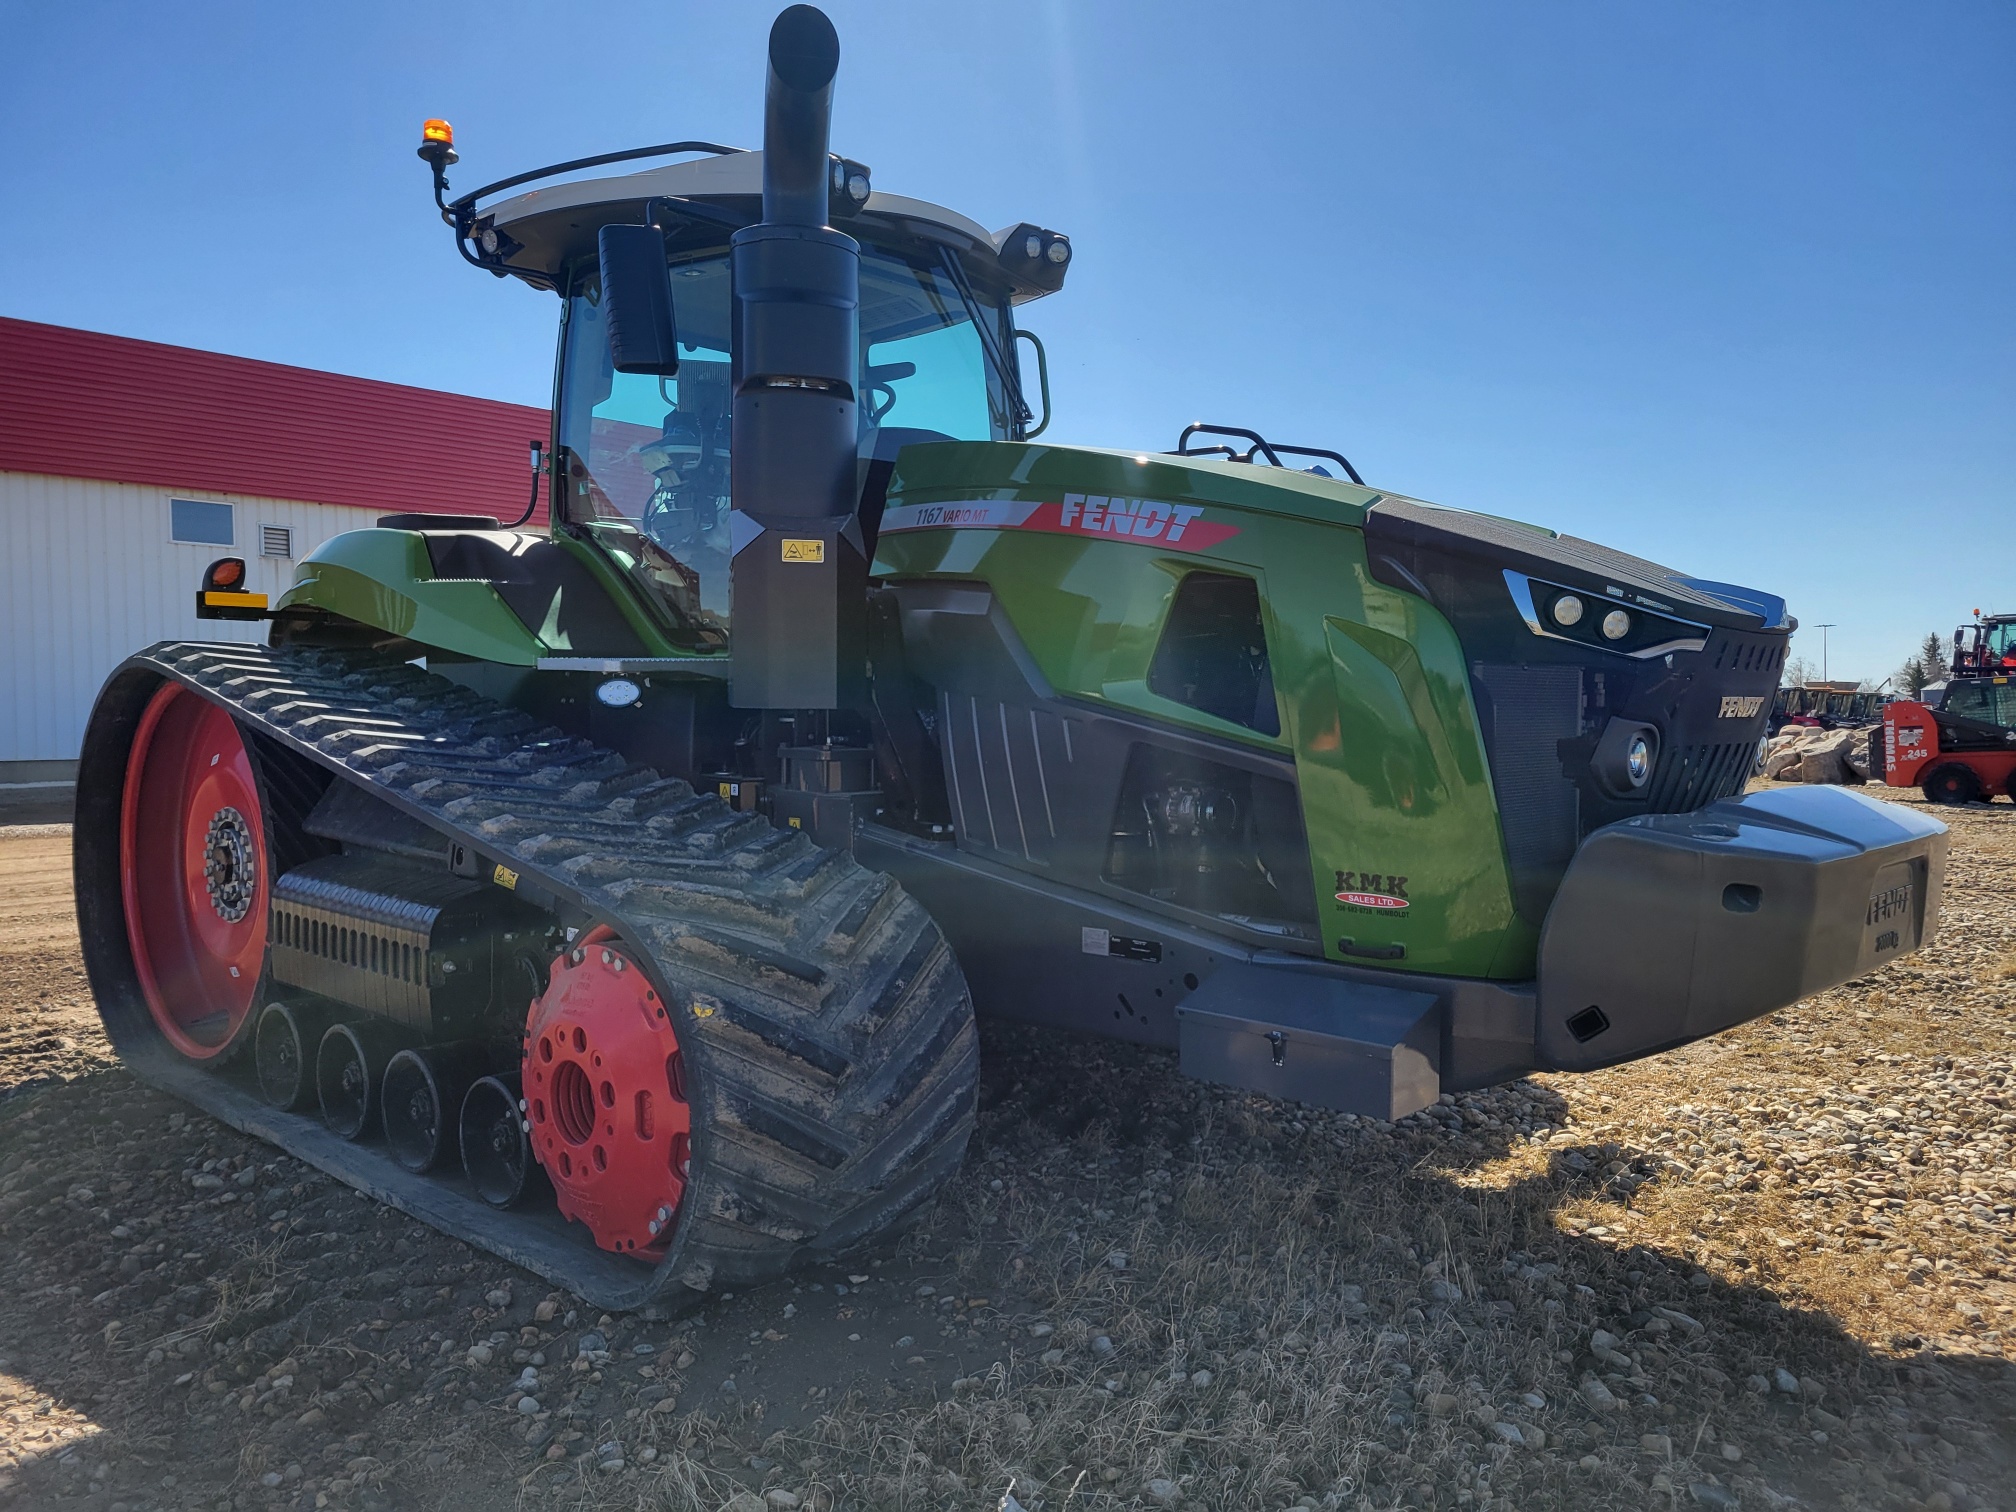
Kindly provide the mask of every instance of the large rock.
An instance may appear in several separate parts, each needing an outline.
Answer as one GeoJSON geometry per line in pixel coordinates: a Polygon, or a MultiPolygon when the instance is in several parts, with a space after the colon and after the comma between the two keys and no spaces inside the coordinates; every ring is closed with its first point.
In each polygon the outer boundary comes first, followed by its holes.
{"type": "Polygon", "coordinates": [[[1801,751],[1797,773],[1799,781],[1808,784],[1839,784],[1845,781],[1846,769],[1843,757],[1844,743],[1811,742],[1801,751]]]}
{"type": "Polygon", "coordinates": [[[1798,779],[1797,769],[1800,762],[1800,743],[1796,741],[1786,741],[1781,737],[1773,740],[1766,750],[1762,761],[1762,775],[1770,779],[1789,781],[1798,779]]]}
{"type": "MultiPolygon", "coordinates": [[[[1809,727],[1792,727],[1772,739],[1767,746],[1762,765],[1762,775],[1775,780],[1825,784],[1858,784],[1868,780],[1870,729],[1825,730],[1809,727]]],[[[1880,739],[1880,727],[1873,732],[1880,739]]]]}
{"type": "Polygon", "coordinates": [[[1803,753],[1818,739],[1831,733],[1814,727],[1788,726],[1776,736],[1772,737],[1766,745],[1761,766],[1763,775],[1774,780],[1800,781],[1799,768],[1803,753]]]}

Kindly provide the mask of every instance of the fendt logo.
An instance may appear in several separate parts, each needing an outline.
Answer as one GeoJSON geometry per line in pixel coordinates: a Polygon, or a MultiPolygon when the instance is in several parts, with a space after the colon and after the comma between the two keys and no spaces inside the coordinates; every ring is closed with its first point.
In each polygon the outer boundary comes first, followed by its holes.
{"type": "Polygon", "coordinates": [[[884,536],[929,529],[981,529],[1021,531],[1103,539],[1193,553],[1209,550],[1241,532],[1238,527],[1214,518],[1204,507],[1149,499],[1070,493],[1058,501],[971,500],[889,507],[879,528],[884,536]]]}
{"type": "Polygon", "coordinates": [[[1763,697],[1748,697],[1726,696],[1721,699],[1719,717],[1723,719],[1745,719],[1753,717],[1762,710],[1764,702],[1763,697]]]}
{"type": "Polygon", "coordinates": [[[1912,905],[1915,888],[1913,883],[1907,882],[1886,889],[1873,895],[1870,900],[1865,927],[1871,927],[1907,913],[1912,905]]]}
{"type": "Polygon", "coordinates": [[[1378,911],[1403,911],[1411,905],[1406,895],[1407,876],[1369,872],[1337,870],[1335,900],[1343,906],[1378,911]]]}

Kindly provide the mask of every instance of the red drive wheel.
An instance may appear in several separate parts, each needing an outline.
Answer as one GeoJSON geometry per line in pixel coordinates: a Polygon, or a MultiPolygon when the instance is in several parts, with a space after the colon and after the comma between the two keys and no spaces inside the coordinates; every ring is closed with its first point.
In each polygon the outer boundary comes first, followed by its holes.
{"type": "Polygon", "coordinates": [[[522,1091],[534,1153],[551,1179],[562,1214],[585,1224],[603,1249],[656,1260],[665,1250],[685,1189],[691,1149],[691,1119],[679,1046],[667,1006],[611,930],[598,926],[553,964],[548,989],[530,1010],[523,1064],[522,1091]]]}
{"type": "Polygon", "coordinates": [[[182,1055],[197,1061],[217,1060],[239,1045],[250,1025],[267,943],[269,874],[264,818],[249,753],[229,713],[171,682],[158,689],[142,716],[126,765],[120,831],[122,891],[128,939],[143,997],[162,1036],[182,1055]]]}

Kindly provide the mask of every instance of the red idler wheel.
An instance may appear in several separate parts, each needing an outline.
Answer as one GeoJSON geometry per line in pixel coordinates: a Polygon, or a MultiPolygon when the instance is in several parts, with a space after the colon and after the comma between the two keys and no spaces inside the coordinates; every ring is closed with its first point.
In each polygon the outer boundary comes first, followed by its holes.
{"type": "Polygon", "coordinates": [[[585,1224],[603,1249],[656,1260],[665,1250],[685,1189],[691,1149],[691,1121],[678,1042],[666,1005],[612,931],[598,926],[553,964],[548,988],[530,1010],[523,1063],[522,1094],[535,1155],[552,1181],[561,1213],[585,1224]]]}
{"type": "Polygon", "coordinates": [[[160,687],[143,713],[128,759],[123,792],[120,838],[123,902],[128,936],[141,992],[156,1025],[174,1050],[195,1061],[216,1060],[237,1047],[252,1019],[267,944],[269,869],[262,807],[249,753],[230,713],[171,681],[160,687]]]}

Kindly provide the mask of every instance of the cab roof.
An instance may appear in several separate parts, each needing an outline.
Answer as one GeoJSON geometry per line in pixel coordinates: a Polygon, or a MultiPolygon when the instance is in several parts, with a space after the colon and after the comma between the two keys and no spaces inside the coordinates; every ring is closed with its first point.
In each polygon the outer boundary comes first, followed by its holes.
{"type": "MultiPolygon", "coordinates": [[[[567,262],[594,255],[597,233],[603,224],[640,221],[645,202],[656,195],[692,198],[760,213],[763,153],[749,150],[706,156],[620,176],[584,179],[527,190],[484,211],[476,219],[477,227],[494,226],[524,247],[510,261],[556,275],[567,262]]],[[[1013,227],[993,232],[950,208],[876,189],[862,209],[838,222],[838,229],[881,229],[896,239],[926,239],[984,255],[991,264],[1013,227]]],[[[1015,304],[1049,291],[1017,285],[1012,292],[1015,304]]]]}

